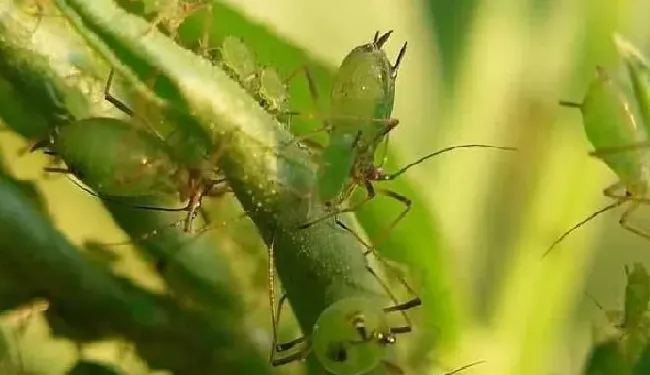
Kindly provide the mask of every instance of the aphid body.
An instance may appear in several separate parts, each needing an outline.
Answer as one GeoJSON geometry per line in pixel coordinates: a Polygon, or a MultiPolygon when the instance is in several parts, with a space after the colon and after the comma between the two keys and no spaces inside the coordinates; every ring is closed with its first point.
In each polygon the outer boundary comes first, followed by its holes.
{"type": "MultiPolygon", "coordinates": [[[[177,193],[181,201],[187,201],[187,206],[180,208],[171,208],[144,206],[132,206],[138,208],[172,212],[183,211],[188,212],[183,224],[185,231],[191,231],[193,220],[201,207],[201,201],[204,196],[221,196],[230,190],[213,165],[214,159],[221,154],[215,151],[207,161],[203,156],[206,151],[198,144],[183,142],[185,138],[182,133],[172,133],[168,139],[176,135],[177,142],[172,142],[173,147],[158,135],[137,127],[126,121],[114,118],[100,117],[78,120],[59,127],[49,139],[37,143],[32,149],[48,148],[50,152],[65,161],[67,168],[45,168],[48,172],[72,173],[83,181],[101,197],[143,197],[166,196],[177,193]],[[187,153],[192,155],[189,159],[187,153]]],[[[105,98],[121,111],[133,117],[134,113],[128,106],[112,96],[109,92],[113,76],[112,70],[105,89],[105,98]]]]}
{"type": "Polygon", "coordinates": [[[383,302],[359,297],[350,297],[336,301],[322,312],[313,328],[311,341],[312,349],[314,353],[326,370],[337,375],[358,375],[366,373],[377,367],[385,356],[385,348],[397,341],[388,324],[385,311],[378,307],[383,302]]]}
{"type": "Polygon", "coordinates": [[[253,94],[256,90],[256,81],[257,65],[255,55],[241,39],[233,36],[228,35],[224,39],[221,45],[218,49],[218,63],[229,75],[232,78],[239,82],[241,86],[245,88],[249,93],[253,94]]]}
{"type": "Polygon", "coordinates": [[[330,94],[331,106],[328,118],[329,142],[322,155],[322,163],[319,170],[318,183],[320,196],[325,202],[335,200],[339,202],[347,198],[344,193],[346,185],[351,185],[355,177],[373,180],[377,171],[374,167],[374,157],[376,149],[389,131],[397,125],[397,120],[389,118],[393,110],[395,91],[395,81],[399,64],[406,51],[406,44],[402,47],[395,65],[391,65],[385,52],[382,48],[392,32],[388,32],[380,37],[377,33],[372,42],[355,48],[345,57],[335,76],[330,94]]]}
{"type": "Polygon", "coordinates": [[[109,196],[149,196],[159,193],[168,193],[178,190],[175,181],[182,170],[171,158],[165,144],[152,134],[135,128],[125,121],[113,118],[90,118],[73,122],[59,128],[52,140],[51,150],[64,160],[70,172],[78,177],[99,194],[109,196]]]}
{"type": "MultiPolygon", "coordinates": [[[[643,203],[647,203],[650,184],[650,150],[647,146],[648,134],[644,126],[650,126],[639,122],[642,117],[637,114],[636,109],[628,101],[622,90],[602,67],[598,67],[595,77],[589,86],[582,103],[577,103],[562,101],[561,105],[580,109],[586,136],[595,149],[590,154],[599,157],[617,176],[620,181],[604,189],[605,195],[617,201],[597,211],[561,235],[543,255],[547,254],[569,234],[598,215],[625,204],[630,203],[620,217],[619,223],[623,228],[643,237],[650,239],[650,235],[643,230],[629,225],[628,221],[631,214],[643,203]]],[[[632,85],[635,90],[641,87],[632,85]]]]}
{"type": "Polygon", "coordinates": [[[332,209],[329,214],[298,226],[304,228],[342,212],[352,212],[379,194],[389,197],[403,204],[405,208],[390,224],[384,236],[410,211],[411,201],[408,197],[394,191],[385,189],[375,189],[372,182],[392,180],[403,174],[412,167],[440,154],[460,148],[480,147],[514,151],[515,148],[484,145],[479,144],[451,146],[427,155],[393,173],[387,173],[382,169],[383,159],[378,165],[375,161],[376,151],[383,142],[388,141],[387,136],[400,122],[396,119],[390,117],[394,106],[395,90],[395,83],[399,66],[406,52],[407,44],[402,45],[394,64],[391,64],[385,52],[382,48],[392,33],[391,31],[380,36],[377,32],[371,42],[355,48],[344,59],[334,78],[334,82],[330,93],[331,109],[326,119],[326,128],[329,133],[329,142],[322,153],[322,160],[318,173],[318,190],[321,200],[332,209]],[[366,191],[367,197],[357,204],[344,208],[340,207],[352,194],[357,186],[362,186],[366,191]]]}
{"type": "MultiPolygon", "coordinates": [[[[397,344],[398,335],[412,332],[412,322],[405,311],[421,305],[421,300],[401,276],[394,274],[413,297],[405,302],[400,303],[387,285],[370,266],[367,257],[375,252],[368,249],[364,252],[334,250],[330,248],[310,251],[310,257],[296,256],[290,252],[276,254],[273,240],[269,248],[269,299],[273,328],[273,344],[270,357],[271,365],[278,366],[306,358],[311,352],[327,371],[336,375],[358,375],[366,373],[382,365],[390,369],[400,369],[388,358],[388,348],[397,344]],[[309,290],[310,294],[302,297],[310,301],[305,305],[293,305],[294,310],[307,307],[315,316],[313,322],[309,322],[304,336],[284,343],[277,343],[277,327],[287,294],[281,296],[276,309],[275,300],[275,260],[276,256],[284,262],[290,259],[303,267],[293,269],[290,277],[299,280],[309,280],[309,289],[298,288],[298,292],[309,290]],[[325,260],[343,259],[345,265],[335,271],[331,269],[325,272],[314,271],[325,260]],[[389,321],[390,314],[395,312],[401,315],[404,323],[396,324],[389,321]]],[[[378,257],[374,257],[389,271],[394,271],[391,266],[378,257]]],[[[286,283],[287,293],[297,292],[294,284],[286,283]]]]}

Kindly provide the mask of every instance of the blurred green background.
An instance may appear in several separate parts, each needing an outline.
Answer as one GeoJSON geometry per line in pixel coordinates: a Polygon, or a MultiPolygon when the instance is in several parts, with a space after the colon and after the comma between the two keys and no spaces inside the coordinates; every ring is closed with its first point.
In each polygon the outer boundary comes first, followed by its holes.
{"type": "MultiPolygon", "coordinates": [[[[330,73],[353,47],[368,42],[375,31],[396,30],[386,48],[391,59],[405,40],[410,45],[398,75],[394,115],[401,123],[391,134],[389,168],[400,166],[424,154],[453,144],[480,143],[519,147],[517,154],[480,150],[457,151],[423,163],[391,186],[415,199],[415,208],[380,249],[385,257],[411,266],[410,277],[425,302],[424,312],[417,313],[415,338],[403,347],[410,364],[415,367],[429,359],[431,364],[419,371],[435,374],[484,358],[485,364],[466,370],[465,374],[580,374],[592,340],[592,325],[605,325],[605,317],[584,294],[590,293],[607,309],[621,308],[625,277],[624,266],[638,260],[650,265],[649,242],[618,227],[619,210],[601,216],[567,238],[550,256],[542,260],[541,255],[562,232],[607,202],[601,190],[617,180],[604,164],[586,154],[592,150],[584,135],[579,112],[557,106],[558,99],[580,101],[597,64],[615,68],[619,62],[611,37],[614,32],[621,33],[646,52],[650,52],[649,0],[521,0],[409,1],[370,0],[314,2],[294,0],[234,0],[215,3],[213,26],[222,33],[243,37],[261,63],[275,67],[283,75],[304,62],[314,65],[322,98],[327,96],[330,73]]],[[[76,245],[90,239],[109,244],[127,239],[96,199],[62,177],[43,178],[42,169],[49,159],[39,154],[18,155],[27,142],[12,132],[0,132],[0,149],[12,172],[19,178],[36,180],[49,205],[49,211],[58,228],[76,245]]],[[[261,241],[248,239],[254,226],[239,222],[216,235],[228,242],[225,248],[240,283],[233,286],[248,305],[251,336],[256,337],[262,353],[266,353],[271,334],[266,308],[264,253],[261,241]]],[[[370,237],[379,234],[401,207],[388,200],[377,199],[357,215],[370,237]]],[[[123,246],[115,249],[122,257],[117,269],[156,291],[161,282],[143,261],[123,246]]],[[[98,345],[83,349],[86,357],[119,362],[129,375],[147,371],[139,361],[116,359],[115,351],[98,345]]],[[[292,107],[304,111],[314,107],[307,94],[305,81],[299,78],[291,82],[292,107]]],[[[212,208],[223,218],[237,211],[234,203],[214,202],[212,208]]],[[[25,337],[45,335],[42,321],[36,319],[25,337]]],[[[32,374],[60,374],[66,369],[43,368],[33,365],[32,374]]],[[[642,210],[633,220],[650,228],[650,218],[642,210]]],[[[56,341],[50,345],[70,354],[70,344],[56,341]]],[[[298,132],[314,124],[297,122],[298,132]]],[[[299,367],[291,366],[283,372],[294,373],[299,367]]],[[[198,32],[189,25],[186,33],[198,32]]]]}

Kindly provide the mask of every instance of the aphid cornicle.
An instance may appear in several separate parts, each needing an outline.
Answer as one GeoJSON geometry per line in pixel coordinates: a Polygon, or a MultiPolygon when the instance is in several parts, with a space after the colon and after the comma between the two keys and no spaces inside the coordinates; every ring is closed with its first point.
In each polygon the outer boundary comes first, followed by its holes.
{"type": "MultiPolygon", "coordinates": [[[[128,122],[115,118],[99,117],[78,120],[60,127],[46,140],[37,143],[32,149],[49,148],[48,153],[58,156],[65,162],[67,168],[44,168],[49,172],[73,174],[78,177],[96,193],[100,198],[107,199],[111,197],[142,197],[165,196],[177,193],[181,202],[188,201],[185,207],[171,208],[131,205],[132,207],[162,211],[188,211],[187,217],[183,221],[184,231],[192,231],[192,223],[197,214],[204,196],[220,196],[226,193],[229,189],[224,179],[220,178],[214,168],[205,169],[203,165],[193,166],[180,162],[173,148],[155,134],[137,128],[128,122]]],[[[133,111],[109,93],[113,75],[111,70],[105,91],[106,99],[127,114],[133,115],[133,111]]]]}
{"type": "Polygon", "coordinates": [[[394,63],[390,62],[383,47],[393,31],[381,35],[377,32],[371,42],[355,48],[344,59],[334,78],[333,86],[330,93],[331,105],[330,113],[326,117],[325,129],[329,132],[329,142],[322,153],[322,160],[318,173],[318,192],[322,201],[332,209],[330,213],[299,226],[303,229],[343,212],[352,212],[378,195],[383,195],[398,201],[405,206],[404,210],[393,220],[385,232],[386,236],[410,210],[411,200],[407,197],[392,190],[375,188],[372,182],[392,180],[400,176],[412,167],[428,159],[449,151],[465,148],[488,148],[511,151],[516,148],[475,144],[451,146],[427,155],[393,173],[386,173],[383,169],[383,159],[378,165],[375,161],[376,151],[383,142],[387,142],[389,133],[398,125],[399,121],[391,117],[395,95],[395,83],[400,64],[406,52],[407,42],[402,46],[394,63]],[[359,185],[366,189],[367,197],[361,201],[347,207],[342,206],[359,185]]]}
{"type": "Polygon", "coordinates": [[[632,226],[628,223],[629,217],[643,203],[648,203],[648,189],[650,185],[650,150],[647,146],[647,134],[623,92],[612,79],[604,68],[598,67],[595,77],[587,90],[582,103],[563,101],[559,103],[564,106],[581,109],[585,134],[595,149],[590,154],[598,157],[617,175],[619,181],[603,190],[605,195],[617,201],[595,212],[562,234],[543,255],[546,255],[570,233],[600,214],[625,204],[630,203],[620,217],[619,224],[625,229],[650,240],[650,233],[632,226]]]}

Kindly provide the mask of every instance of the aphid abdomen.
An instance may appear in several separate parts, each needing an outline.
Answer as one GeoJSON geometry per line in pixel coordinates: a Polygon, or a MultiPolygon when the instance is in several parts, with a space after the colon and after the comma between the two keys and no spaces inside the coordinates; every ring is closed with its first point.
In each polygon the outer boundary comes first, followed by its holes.
{"type": "Polygon", "coordinates": [[[55,140],[54,149],[64,160],[70,169],[90,187],[102,195],[117,196],[151,196],[161,192],[168,192],[173,184],[169,179],[176,169],[165,149],[164,144],[151,134],[135,129],[123,121],[111,118],[92,118],[78,121],[62,127],[55,140]]]}
{"type": "Polygon", "coordinates": [[[394,101],[394,80],[391,76],[391,67],[385,52],[370,45],[366,45],[355,49],[345,58],[335,77],[331,93],[331,113],[330,120],[333,127],[355,134],[359,130],[363,131],[362,140],[373,138],[378,129],[383,129],[383,124],[381,120],[388,119],[392,113],[394,101]]]}
{"type": "MultiPolygon", "coordinates": [[[[646,135],[636,122],[633,114],[623,94],[603,69],[599,67],[597,77],[593,80],[587,91],[581,108],[585,133],[597,152],[601,149],[634,145],[646,140],[646,135]]],[[[647,164],[648,150],[640,148],[618,153],[604,153],[599,156],[617,175],[628,188],[639,185],[639,181],[643,180],[646,173],[644,169],[647,164]]]]}

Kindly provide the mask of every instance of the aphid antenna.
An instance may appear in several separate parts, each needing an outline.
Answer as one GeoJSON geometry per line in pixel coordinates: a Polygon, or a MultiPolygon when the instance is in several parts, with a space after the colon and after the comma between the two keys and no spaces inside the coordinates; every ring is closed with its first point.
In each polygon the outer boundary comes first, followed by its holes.
{"type": "Polygon", "coordinates": [[[79,188],[83,190],[87,193],[100,199],[107,202],[129,207],[131,208],[155,211],[168,212],[179,212],[188,211],[190,207],[187,205],[183,207],[174,208],[166,207],[162,207],[143,205],[138,205],[125,202],[119,200],[111,197],[105,197],[98,194],[69,176],[71,172],[67,169],[51,167],[47,167],[44,169],[48,172],[59,173],[65,173],[67,178],[79,188]]]}
{"type": "Polygon", "coordinates": [[[458,149],[471,148],[487,148],[505,151],[518,151],[517,147],[502,146],[498,146],[479,144],[469,144],[465,145],[460,145],[450,146],[424,156],[409,164],[394,173],[390,174],[381,175],[377,180],[383,181],[388,180],[392,180],[400,176],[413,167],[429,159],[447,152],[453,151],[458,149]]]}
{"type": "MultiPolygon", "coordinates": [[[[165,139],[155,127],[150,124],[148,120],[144,117],[136,113],[125,103],[116,97],[112,95],[110,91],[112,86],[115,72],[113,67],[111,67],[104,90],[104,99],[113,105],[117,109],[131,118],[134,118],[143,124],[148,130],[162,141],[163,141],[164,143],[165,139]]],[[[150,78],[148,85],[152,85],[156,77],[155,72],[150,78]]]]}
{"type": "Polygon", "coordinates": [[[568,230],[563,233],[559,238],[555,240],[552,244],[545,252],[542,256],[542,258],[546,257],[551,251],[571,233],[581,227],[585,224],[594,219],[599,215],[618,207],[630,200],[629,197],[620,197],[617,201],[598,210],[594,212],[568,230]]]}
{"type": "Polygon", "coordinates": [[[441,375],[451,375],[456,374],[467,369],[480,364],[486,363],[486,361],[484,360],[480,360],[460,367],[450,372],[445,373],[441,375]]]}

